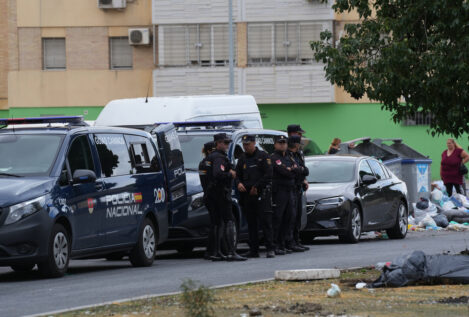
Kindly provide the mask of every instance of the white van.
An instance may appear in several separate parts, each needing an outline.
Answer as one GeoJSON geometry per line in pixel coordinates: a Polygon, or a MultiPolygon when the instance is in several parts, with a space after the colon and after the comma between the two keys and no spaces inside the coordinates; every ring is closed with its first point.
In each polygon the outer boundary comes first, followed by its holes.
{"type": "Polygon", "coordinates": [[[95,122],[95,126],[149,126],[159,122],[211,121],[232,120],[242,120],[244,128],[263,128],[259,109],[253,96],[247,95],[210,95],[206,96],[159,97],[142,98],[126,99],[113,100],[106,105],[95,122]]]}

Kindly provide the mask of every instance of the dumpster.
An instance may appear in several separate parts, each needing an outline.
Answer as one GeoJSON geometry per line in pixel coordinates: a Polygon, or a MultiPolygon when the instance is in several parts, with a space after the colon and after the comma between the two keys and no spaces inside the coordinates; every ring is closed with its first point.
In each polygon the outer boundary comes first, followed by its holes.
{"type": "MultiPolygon", "coordinates": [[[[410,203],[418,202],[421,197],[429,199],[431,194],[431,166],[432,160],[428,157],[414,150],[402,142],[402,139],[374,139],[373,143],[390,152],[397,154],[401,159],[401,176],[399,176],[407,185],[410,203]],[[382,142],[392,142],[391,146],[382,142]]],[[[388,162],[382,162],[387,166],[388,162]]]]}

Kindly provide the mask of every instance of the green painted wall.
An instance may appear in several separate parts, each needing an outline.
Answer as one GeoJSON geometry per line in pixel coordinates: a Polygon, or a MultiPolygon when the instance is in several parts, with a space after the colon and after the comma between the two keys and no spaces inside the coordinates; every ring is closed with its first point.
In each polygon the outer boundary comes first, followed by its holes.
{"type": "Polygon", "coordinates": [[[67,116],[78,115],[83,115],[86,120],[95,120],[99,114],[103,107],[49,107],[45,108],[11,108],[8,110],[0,110],[0,118],[25,117],[35,117],[46,116],[63,115],[67,116]]]}
{"type": "MultiPolygon", "coordinates": [[[[432,167],[432,179],[439,179],[439,169],[442,151],[446,148],[446,142],[447,136],[433,137],[427,133],[427,126],[404,126],[393,123],[389,112],[381,110],[380,104],[290,104],[286,105],[272,104],[259,105],[263,117],[264,128],[279,129],[286,129],[287,124],[296,123],[301,124],[302,128],[306,131],[306,135],[315,141],[320,147],[322,151],[326,151],[334,137],[338,137],[345,141],[361,137],[382,138],[402,138],[405,143],[421,153],[428,156],[433,160],[432,167]]],[[[466,151],[469,144],[466,136],[457,141],[466,151]]]]}

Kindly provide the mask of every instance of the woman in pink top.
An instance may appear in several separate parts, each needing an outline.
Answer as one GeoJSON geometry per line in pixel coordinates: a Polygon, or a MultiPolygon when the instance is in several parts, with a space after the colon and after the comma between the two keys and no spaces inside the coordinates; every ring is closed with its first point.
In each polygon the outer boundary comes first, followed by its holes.
{"type": "Polygon", "coordinates": [[[442,156],[441,162],[440,175],[444,183],[447,190],[448,195],[452,196],[454,186],[458,194],[459,193],[462,194],[461,186],[463,183],[463,176],[460,172],[460,166],[465,163],[469,161],[469,154],[465,151],[456,143],[454,139],[451,138],[447,140],[447,150],[443,151],[442,156]]]}

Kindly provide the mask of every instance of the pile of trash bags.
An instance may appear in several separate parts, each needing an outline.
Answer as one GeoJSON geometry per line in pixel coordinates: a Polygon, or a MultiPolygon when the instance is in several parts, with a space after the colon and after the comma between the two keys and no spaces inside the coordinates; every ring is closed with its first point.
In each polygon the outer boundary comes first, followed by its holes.
{"type": "MultiPolygon", "coordinates": [[[[438,284],[443,283],[447,284],[447,280],[454,283],[469,284],[469,256],[463,255],[427,255],[421,251],[413,251],[415,252],[398,257],[390,263],[386,263],[381,269],[382,273],[378,279],[372,283],[366,285],[367,288],[392,287],[400,287],[412,285],[419,283],[428,284],[438,284]]],[[[357,288],[364,287],[357,284],[357,288]]]]}
{"type": "Polygon", "coordinates": [[[448,195],[445,187],[442,181],[437,181],[432,184],[431,200],[423,198],[418,202],[413,204],[414,213],[409,218],[409,230],[412,231],[435,230],[440,230],[443,228],[450,230],[460,231],[469,230],[469,200],[465,195],[454,193],[450,198],[448,195]]]}

